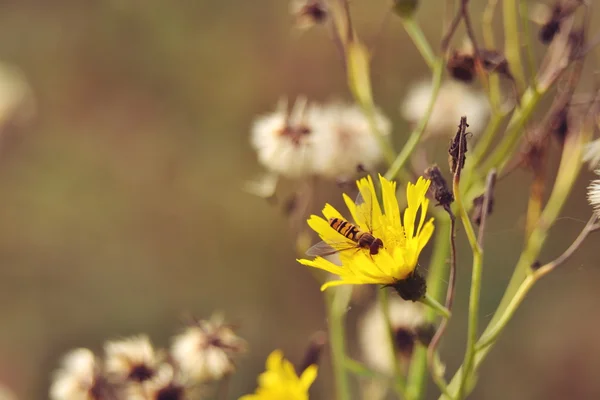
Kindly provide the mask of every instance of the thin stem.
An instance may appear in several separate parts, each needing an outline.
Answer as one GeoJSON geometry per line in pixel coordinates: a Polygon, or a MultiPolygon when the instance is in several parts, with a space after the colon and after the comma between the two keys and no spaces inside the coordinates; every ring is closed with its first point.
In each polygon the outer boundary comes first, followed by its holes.
{"type": "Polygon", "coordinates": [[[485,130],[476,144],[474,148],[473,153],[470,158],[470,163],[473,169],[478,165],[482,158],[488,150],[491,145],[501,123],[505,115],[498,113],[493,113],[489,122],[485,130]]]}
{"type": "Polygon", "coordinates": [[[537,269],[531,274],[527,276],[502,314],[498,319],[497,323],[487,331],[479,340],[477,346],[478,350],[487,347],[496,341],[498,337],[512,317],[526,295],[536,282],[544,276],[568,260],[581,246],[588,235],[597,229],[596,223],[597,219],[595,213],[575,240],[564,253],[554,260],[537,269]]]}
{"type": "Polygon", "coordinates": [[[331,348],[332,360],[332,364],[336,386],[337,400],[351,400],[348,378],[345,368],[345,336],[344,323],[345,307],[339,307],[342,305],[339,296],[343,295],[343,290],[326,291],[326,303],[328,316],[329,330],[329,340],[331,348]]]}
{"type": "Polygon", "coordinates": [[[443,317],[447,319],[451,317],[451,315],[450,311],[428,293],[426,293],[425,296],[419,301],[431,308],[435,310],[438,315],[443,317]]]}
{"type": "MultiPolygon", "coordinates": [[[[522,286],[525,281],[528,286],[530,277],[543,272],[532,272],[530,268],[534,265],[548,234],[549,230],[554,223],[566,201],[581,167],[581,162],[573,162],[573,160],[580,160],[583,144],[587,142],[591,136],[593,129],[593,119],[591,115],[598,111],[594,108],[587,117],[580,131],[570,132],[565,141],[560,166],[551,195],[536,227],[531,234],[523,251],[503,297],[492,319],[481,337],[486,337],[496,324],[502,319],[507,309],[512,313],[520,303],[519,297],[524,296],[530,288],[522,286]],[[517,296],[517,301],[513,299],[517,296]]],[[[458,393],[469,374],[468,365],[464,365],[457,371],[449,386],[451,393],[458,393]]],[[[478,367],[493,346],[489,345],[477,351],[474,360],[474,369],[478,367]]],[[[538,270],[545,271],[549,268],[544,266],[538,270]]]]}
{"type": "Polygon", "coordinates": [[[394,179],[400,172],[419,142],[424,132],[433,110],[440,89],[443,72],[443,60],[439,59],[436,63],[434,69],[433,76],[432,91],[430,100],[427,109],[415,128],[411,133],[407,141],[402,149],[385,174],[385,177],[390,180],[394,179]]]}
{"type": "Polygon", "coordinates": [[[411,17],[401,18],[402,23],[405,30],[412,40],[415,45],[428,66],[431,70],[435,69],[436,62],[436,58],[434,53],[421,28],[415,20],[411,17]]]}
{"type": "Polygon", "coordinates": [[[514,112],[509,123],[508,127],[503,139],[495,149],[495,150],[483,164],[483,171],[487,172],[493,168],[497,168],[500,174],[510,159],[517,145],[527,121],[528,121],[543,95],[547,89],[534,90],[533,88],[529,88],[524,94],[521,100],[521,107],[514,112]]]}
{"type": "MultiPolygon", "coordinates": [[[[436,234],[432,257],[429,266],[429,270],[427,280],[427,291],[431,297],[441,300],[443,294],[445,277],[448,270],[448,263],[447,259],[450,247],[450,241],[448,240],[451,230],[449,221],[444,218],[439,220],[436,230],[436,234]]],[[[407,390],[409,397],[415,400],[419,400],[424,398],[427,381],[427,350],[424,346],[419,346],[415,349],[408,377],[408,385],[407,390]]],[[[427,321],[433,323],[439,315],[432,309],[428,307],[425,310],[425,317],[427,321]]]]}
{"type": "MultiPolygon", "coordinates": [[[[459,187],[460,179],[459,174],[455,174],[453,182],[453,191],[458,212],[466,232],[473,254],[473,260],[471,286],[469,301],[467,344],[463,364],[466,373],[462,377],[458,391],[457,399],[463,399],[466,389],[467,381],[474,363],[475,348],[478,332],[478,324],[479,302],[481,286],[483,254],[478,241],[476,237],[470,220],[463,205],[459,187]]],[[[484,208],[482,212],[482,223],[488,210],[484,208]]]]}
{"type": "Polygon", "coordinates": [[[496,48],[495,43],[493,29],[493,21],[496,8],[498,0],[488,0],[487,4],[484,10],[482,18],[482,26],[483,40],[485,45],[487,49],[492,49],[496,48]]]}
{"type": "Polygon", "coordinates": [[[505,41],[505,54],[507,59],[513,76],[514,76],[518,90],[516,92],[521,93],[526,86],[521,57],[521,44],[519,36],[519,28],[518,24],[519,18],[517,11],[517,0],[503,0],[503,14],[505,41]]]}
{"type": "Polygon", "coordinates": [[[406,398],[406,382],[400,366],[397,347],[389,310],[389,291],[386,287],[378,291],[378,296],[381,308],[384,318],[384,320],[389,342],[391,347],[392,357],[394,368],[394,389],[401,398],[406,398]]]}
{"type": "Polygon", "coordinates": [[[523,26],[526,44],[527,60],[528,71],[531,82],[531,85],[535,90],[537,86],[536,80],[537,70],[533,48],[532,37],[530,27],[529,17],[529,13],[527,1],[523,0],[519,0],[519,11],[521,15],[521,22],[523,26]]]}
{"type": "Polygon", "coordinates": [[[347,370],[358,376],[368,378],[381,380],[388,381],[391,379],[387,376],[377,371],[371,369],[360,362],[349,357],[346,357],[345,362],[345,366],[347,370]]]}
{"type": "MultiPolygon", "coordinates": [[[[447,382],[444,378],[443,374],[436,369],[437,353],[437,349],[450,319],[443,319],[428,347],[427,357],[427,361],[432,378],[442,393],[448,394],[447,382]]],[[[456,280],[456,243],[455,245],[456,231],[455,226],[456,219],[450,207],[447,205],[446,210],[449,216],[451,227],[449,237],[451,257],[450,260],[450,268],[449,281],[446,296],[445,306],[451,313],[453,304],[456,280]]]]}

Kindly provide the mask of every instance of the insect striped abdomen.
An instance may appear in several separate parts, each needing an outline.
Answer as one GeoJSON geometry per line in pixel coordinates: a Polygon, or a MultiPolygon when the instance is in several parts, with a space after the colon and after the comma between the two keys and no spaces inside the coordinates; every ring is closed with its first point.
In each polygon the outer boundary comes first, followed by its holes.
{"type": "Polygon", "coordinates": [[[359,228],[349,222],[339,218],[331,218],[329,221],[330,226],[338,232],[347,238],[354,241],[358,241],[362,233],[359,228]]]}

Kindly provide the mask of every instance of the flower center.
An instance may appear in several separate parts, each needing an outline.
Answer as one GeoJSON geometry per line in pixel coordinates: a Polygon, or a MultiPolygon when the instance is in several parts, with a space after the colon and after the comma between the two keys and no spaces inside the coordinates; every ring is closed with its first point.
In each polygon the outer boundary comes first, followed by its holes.
{"type": "Polygon", "coordinates": [[[144,364],[138,364],[133,366],[129,375],[129,379],[135,381],[139,382],[143,382],[151,379],[154,375],[154,370],[150,368],[144,364]]]}

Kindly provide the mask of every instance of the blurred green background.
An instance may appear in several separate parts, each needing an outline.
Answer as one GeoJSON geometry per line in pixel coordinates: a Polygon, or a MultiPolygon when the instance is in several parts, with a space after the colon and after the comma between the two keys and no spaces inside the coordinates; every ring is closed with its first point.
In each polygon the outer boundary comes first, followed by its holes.
{"type": "MultiPolygon", "coordinates": [[[[303,94],[317,100],[348,96],[340,57],[323,28],[300,35],[292,29],[287,1],[117,0],[78,1],[8,0],[0,5],[0,60],[20,67],[31,85],[37,104],[34,121],[5,129],[0,156],[0,380],[24,399],[43,399],[62,354],[81,345],[100,351],[104,340],[147,332],[157,346],[167,346],[186,312],[206,318],[215,310],[224,311],[250,345],[250,353],[242,359],[231,386],[231,398],[252,391],[269,351],[280,347],[292,361],[299,362],[311,334],[326,327],[322,296],[310,273],[295,262],[294,235],[281,211],[241,190],[243,183],[262,172],[248,143],[250,122],[258,114],[272,110],[280,96],[303,94]]],[[[600,299],[597,253],[593,236],[569,263],[536,286],[485,363],[473,399],[600,399],[600,343],[598,339],[600,299]]],[[[376,46],[373,76],[376,101],[392,120],[397,148],[404,142],[408,128],[397,109],[411,82],[428,76],[422,60],[396,19],[378,37],[388,2],[352,1],[356,27],[367,44],[376,46]]],[[[502,293],[521,246],[528,174],[518,172],[499,185],[496,211],[490,221],[487,241],[482,319],[488,321],[502,293]]],[[[591,211],[585,200],[585,186],[592,176],[585,171],[544,251],[543,261],[557,256],[581,230],[591,211]]],[[[459,277],[455,317],[441,351],[452,372],[463,356],[470,256],[460,234],[459,277]]],[[[437,46],[441,34],[438,2],[424,2],[418,16],[429,39],[437,46]]],[[[332,384],[326,361],[312,392],[315,399],[332,399],[332,384]]],[[[340,199],[335,187],[322,195],[323,199],[340,199]]],[[[473,19],[480,21],[481,4],[473,4],[473,19]]],[[[349,322],[356,320],[359,309],[349,309],[349,322]]],[[[444,138],[437,149],[443,165],[444,138]]],[[[430,248],[420,262],[426,266],[430,248]]]]}

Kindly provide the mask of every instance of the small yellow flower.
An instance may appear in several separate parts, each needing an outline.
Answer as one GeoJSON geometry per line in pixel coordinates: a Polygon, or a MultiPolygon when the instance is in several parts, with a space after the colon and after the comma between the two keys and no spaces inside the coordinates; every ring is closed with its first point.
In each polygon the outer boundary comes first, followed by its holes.
{"type": "MultiPolygon", "coordinates": [[[[351,198],[344,194],[344,200],[357,227],[366,232],[370,232],[374,237],[382,240],[384,246],[375,255],[365,248],[358,248],[339,252],[341,265],[337,265],[322,257],[317,257],[313,260],[297,260],[302,264],[324,270],[339,276],[339,280],[329,281],[322,286],[321,291],[333,286],[352,284],[382,284],[396,287],[401,281],[411,278],[417,265],[419,254],[430,239],[434,230],[433,219],[425,221],[429,200],[425,197],[431,182],[420,176],[416,184],[409,183],[407,187],[407,208],[401,216],[397,199],[395,183],[380,176],[383,208],[381,208],[376,196],[373,180],[369,176],[356,182],[362,197],[365,201],[361,204],[356,204],[351,198]]],[[[308,221],[309,226],[318,233],[322,240],[336,249],[341,249],[340,243],[349,240],[331,227],[328,221],[331,218],[343,218],[335,208],[326,203],[323,213],[327,220],[313,214],[308,221]]]]}
{"type": "Polygon", "coordinates": [[[275,350],[269,356],[266,363],[266,371],[261,374],[258,379],[259,386],[254,394],[242,396],[239,400],[309,400],[308,390],[316,378],[317,374],[317,365],[311,365],[303,371],[300,377],[298,377],[291,362],[283,358],[283,353],[279,350],[275,350]]]}

